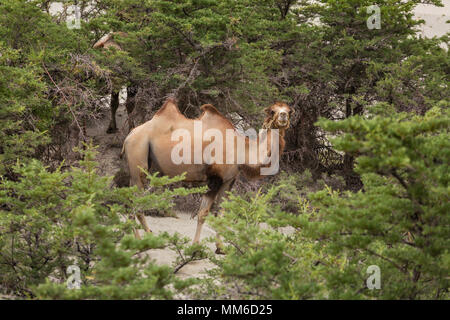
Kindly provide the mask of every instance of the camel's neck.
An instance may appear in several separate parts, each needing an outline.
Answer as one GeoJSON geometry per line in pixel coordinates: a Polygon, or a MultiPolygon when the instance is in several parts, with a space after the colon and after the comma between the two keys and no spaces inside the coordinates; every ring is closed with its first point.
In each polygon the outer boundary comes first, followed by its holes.
{"type": "Polygon", "coordinates": [[[240,169],[247,178],[254,179],[262,178],[270,174],[271,170],[269,169],[276,167],[272,174],[278,173],[278,164],[280,156],[284,150],[285,144],[284,136],[285,134],[285,129],[280,129],[274,130],[270,128],[265,132],[261,132],[259,135],[257,140],[252,140],[246,137],[246,159],[244,164],[240,165],[240,169]],[[258,155],[256,160],[250,156],[251,154],[258,155]]]}
{"type": "Polygon", "coordinates": [[[278,151],[280,156],[284,152],[285,142],[284,138],[285,134],[285,129],[279,129],[273,130],[272,128],[268,128],[270,129],[267,129],[267,134],[262,133],[262,138],[260,133],[260,137],[262,145],[267,147],[268,153],[270,156],[272,148],[272,144],[276,144],[277,142],[272,139],[277,139],[278,141],[278,151]]]}

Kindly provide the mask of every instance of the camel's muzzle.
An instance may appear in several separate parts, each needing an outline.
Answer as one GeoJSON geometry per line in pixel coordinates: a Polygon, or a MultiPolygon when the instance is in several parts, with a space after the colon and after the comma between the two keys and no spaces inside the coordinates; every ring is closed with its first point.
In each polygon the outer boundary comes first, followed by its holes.
{"type": "Polygon", "coordinates": [[[277,120],[277,124],[279,127],[283,127],[288,125],[289,121],[289,116],[287,112],[280,112],[278,115],[277,120]]]}

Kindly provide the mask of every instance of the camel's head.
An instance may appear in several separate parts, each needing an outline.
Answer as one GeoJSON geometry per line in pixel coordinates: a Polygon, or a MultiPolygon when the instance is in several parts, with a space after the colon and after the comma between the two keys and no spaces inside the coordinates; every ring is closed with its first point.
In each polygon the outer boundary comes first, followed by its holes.
{"type": "Polygon", "coordinates": [[[286,104],[282,102],[276,102],[276,103],[264,109],[267,115],[267,116],[264,122],[263,127],[267,129],[269,128],[276,129],[287,129],[289,126],[291,117],[294,112],[294,110],[286,104]]]}

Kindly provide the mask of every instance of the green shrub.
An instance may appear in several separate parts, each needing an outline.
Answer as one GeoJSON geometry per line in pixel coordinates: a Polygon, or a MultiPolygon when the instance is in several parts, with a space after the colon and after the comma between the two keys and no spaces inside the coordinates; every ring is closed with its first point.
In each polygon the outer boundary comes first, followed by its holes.
{"type": "Polygon", "coordinates": [[[334,133],[343,133],[334,142],[336,148],[357,156],[356,170],[362,177],[364,188],[361,192],[340,194],[330,190],[324,190],[311,196],[312,204],[319,212],[317,219],[302,223],[305,233],[314,239],[327,240],[330,254],[345,256],[347,261],[343,271],[331,269],[327,275],[329,288],[333,298],[379,297],[385,299],[413,299],[448,298],[449,275],[450,222],[448,194],[450,151],[448,102],[440,102],[441,108],[435,107],[424,116],[392,113],[388,116],[375,116],[370,119],[359,117],[336,122],[322,120],[318,123],[325,129],[334,133]],[[371,265],[378,265],[381,270],[381,290],[367,290],[365,281],[367,267],[371,265]]]}
{"type": "MultiPolygon", "coordinates": [[[[313,242],[305,238],[297,227],[299,223],[300,216],[282,211],[279,206],[272,203],[273,199],[282,194],[286,195],[290,189],[286,184],[270,188],[266,194],[260,192],[244,197],[230,194],[229,199],[222,204],[224,215],[219,217],[208,217],[208,220],[221,236],[225,246],[226,256],[212,260],[216,263],[217,268],[211,271],[211,278],[203,280],[203,285],[198,292],[199,297],[245,299],[302,299],[318,297],[322,295],[320,271],[324,266],[316,262],[323,259],[321,250],[316,249],[313,242]]],[[[301,197],[297,195],[297,209],[305,215],[313,214],[308,205],[301,197]]]]}
{"type": "Polygon", "coordinates": [[[171,298],[174,288],[179,289],[188,285],[191,281],[179,281],[174,276],[173,268],[169,266],[158,266],[140,253],[150,249],[181,245],[186,242],[177,235],[173,236],[148,234],[142,241],[132,237],[132,228],[137,226],[135,221],[130,219],[141,209],[169,209],[174,196],[200,191],[196,189],[188,190],[181,188],[170,191],[164,187],[184,177],[162,178],[149,174],[152,191],[138,191],[136,187],[128,188],[110,188],[112,178],[97,175],[94,149],[90,146],[82,152],[84,160],[79,161],[79,167],[73,167],[67,171],[58,170],[51,172],[36,159],[26,164],[16,163],[13,171],[20,177],[16,182],[3,178],[0,183],[0,288],[3,294],[12,294],[24,297],[53,298],[113,298],[118,299],[171,298]],[[71,264],[80,267],[82,285],[80,290],[69,290],[65,283],[70,275],[66,270],[71,264]]]}
{"type": "Polygon", "coordinates": [[[269,188],[267,193],[260,192],[244,197],[230,194],[228,200],[222,204],[224,216],[207,218],[222,236],[227,256],[214,260],[218,268],[211,272],[212,279],[205,279],[199,297],[282,299],[324,298],[345,299],[377,298],[386,299],[448,299],[450,231],[448,191],[450,150],[449,123],[449,109],[433,108],[424,116],[392,113],[388,116],[356,117],[339,122],[323,121],[319,123],[324,129],[340,135],[334,142],[337,149],[347,152],[356,157],[356,170],[362,177],[364,188],[360,192],[340,191],[326,185],[322,190],[305,194],[296,185],[303,181],[310,188],[314,185],[306,175],[284,179],[285,183],[269,188]],[[367,269],[374,264],[380,268],[381,289],[369,289],[367,284],[370,274],[367,269]],[[279,197],[297,201],[297,214],[282,212],[279,197]]]}
{"type": "Polygon", "coordinates": [[[20,51],[5,46],[4,43],[0,42],[0,174],[12,174],[10,168],[18,158],[24,159],[34,154],[37,147],[43,145],[49,141],[48,137],[45,131],[48,127],[48,122],[47,114],[50,104],[44,97],[46,87],[45,83],[41,81],[35,67],[31,66],[18,66],[20,59],[20,51]],[[36,121],[34,117],[38,117],[42,121],[36,121]]]}

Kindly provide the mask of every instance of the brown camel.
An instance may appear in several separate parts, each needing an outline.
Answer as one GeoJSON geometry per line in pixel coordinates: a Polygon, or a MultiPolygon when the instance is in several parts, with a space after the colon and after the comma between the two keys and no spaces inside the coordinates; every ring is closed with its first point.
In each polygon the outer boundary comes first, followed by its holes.
{"type": "MultiPolygon", "coordinates": [[[[120,90],[113,88],[111,92],[110,108],[111,112],[111,119],[108,127],[106,133],[113,133],[117,132],[116,116],[116,112],[119,106],[119,96],[120,90]]],[[[127,97],[125,105],[127,111],[128,117],[128,123],[129,131],[131,131],[134,126],[134,122],[131,114],[133,112],[135,105],[135,98],[137,91],[137,85],[131,85],[127,87],[127,97]]],[[[96,42],[93,46],[94,50],[99,48],[103,49],[114,48],[117,50],[122,50],[120,46],[113,39],[115,35],[126,36],[126,33],[120,32],[114,32],[106,35],[96,42]]]]}
{"type": "MultiPolygon", "coordinates": [[[[201,106],[203,113],[196,119],[189,119],[179,112],[175,99],[168,99],[162,107],[151,120],[133,129],[124,141],[123,150],[126,156],[130,172],[130,184],[143,188],[145,176],[141,169],[148,169],[152,167],[164,175],[174,176],[186,173],[186,182],[202,182],[208,184],[209,190],[203,197],[198,213],[198,221],[194,244],[199,242],[201,230],[206,217],[216,200],[220,202],[226,191],[230,190],[239,172],[252,179],[263,177],[260,169],[271,167],[267,160],[274,153],[280,154],[284,148],[284,134],[290,123],[290,116],[293,111],[289,106],[284,103],[278,102],[265,109],[267,115],[263,127],[268,131],[260,133],[256,139],[252,139],[239,133],[228,119],[223,116],[216,108],[209,104],[201,106]],[[266,156],[256,161],[250,157],[251,152],[255,152],[258,144],[265,148],[266,156]],[[221,143],[222,148],[214,149],[214,156],[210,146],[214,143],[221,143]],[[180,151],[182,151],[184,162],[174,161],[174,157],[181,156],[180,151]],[[278,149],[276,149],[274,136],[278,138],[278,149]],[[213,140],[211,136],[207,137],[208,133],[216,133],[213,140]],[[231,146],[227,145],[227,140],[232,142],[231,146]],[[188,147],[179,149],[183,144],[188,147]]],[[[151,232],[144,217],[142,213],[138,217],[146,232],[151,232]]],[[[219,237],[216,243],[217,248],[216,253],[221,253],[219,237]]],[[[139,236],[135,229],[135,235],[139,236]]]]}

